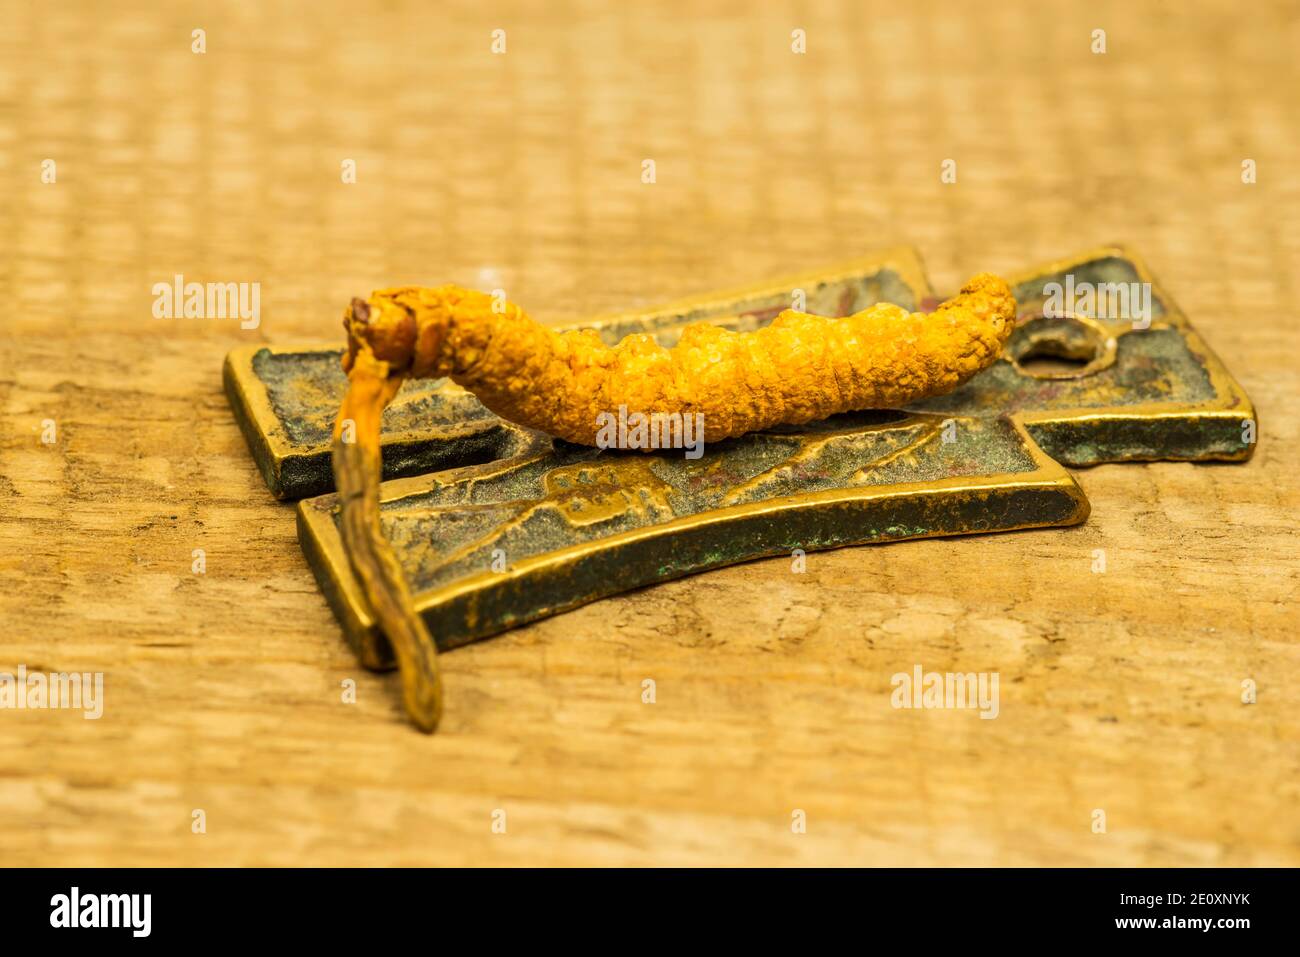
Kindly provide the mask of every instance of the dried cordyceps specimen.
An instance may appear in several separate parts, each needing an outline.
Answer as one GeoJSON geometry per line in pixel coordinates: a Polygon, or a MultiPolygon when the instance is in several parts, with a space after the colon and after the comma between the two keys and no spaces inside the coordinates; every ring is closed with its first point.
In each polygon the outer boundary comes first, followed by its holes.
{"type": "Polygon", "coordinates": [[[455,286],[432,288],[407,287],[376,292],[368,301],[354,300],[345,323],[349,333],[348,368],[364,347],[388,365],[390,375],[452,378],[502,418],[579,444],[596,445],[597,416],[623,407],[644,412],[703,413],[706,441],[717,441],[774,426],[800,424],[848,411],[899,406],[950,391],[996,359],[1014,324],[1015,301],[1006,283],[995,275],[981,274],[931,314],[911,313],[891,304],[880,304],[839,320],[787,311],[766,327],[746,334],[703,323],[687,326],[675,347],[667,350],[646,334],[630,335],[611,348],[591,329],[560,333],[534,322],[515,305],[455,286]]]}
{"type": "Polygon", "coordinates": [[[701,323],[685,328],[676,347],[667,350],[645,334],[632,335],[610,348],[591,329],[558,333],[531,320],[517,307],[488,295],[454,286],[397,288],[374,293],[369,300],[354,299],[343,320],[349,339],[344,364],[351,382],[335,428],[334,468],[342,506],[342,533],[354,569],[400,664],[407,710],[421,729],[434,730],[442,708],[435,645],[412,605],[409,590],[379,525],[380,417],[405,378],[450,377],[502,418],[581,444],[596,445],[601,417],[623,407],[649,414],[702,414],[706,441],[716,441],[775,426],[801,424],[846,411],[896,407],[953,390],[997,359],[1014,326],[1017,304],[1005,280],[981,273],[932,313],[910,313],[895,305],[879,304],[849,317],[834,319],[788,311],[757,332],[738,333],[701,323]]]}

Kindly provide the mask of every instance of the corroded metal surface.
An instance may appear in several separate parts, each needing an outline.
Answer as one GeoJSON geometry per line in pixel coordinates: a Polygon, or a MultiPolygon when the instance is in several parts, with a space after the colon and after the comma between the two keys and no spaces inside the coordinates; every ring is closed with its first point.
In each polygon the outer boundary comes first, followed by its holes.
{"type": "Polygon", "coordinates": [[[957,415],[1015,415],[1048,455],[1067,465],[1084,466],[1107,462],[1154,460],[1245,460],[1254,452],[1255,412],[1248,397],[1138,257],[1119,247],[1109,247],[1048,264],[1012,277],[1021,318],[1002,360],[952,393],[914,405],[914,410],[957,415]],[[1046,286],[1064,282],[1069,275],[1075,284],[1149,284],[1151,311],[1143,320],[1116,316],[1043,318],[1046,286]],[[1082,363],[1078,370],[1036,375],[1025,362],[1033,354],[1062,356],[1082,363]]]}
{"type": "MultiPolygon", "coordinates": [[[[710,446],[697,461],[676,453],[608,452],[535,435],[532,446],[515,458],[428,476],[387,482],[382,487],[382,521],[432,634],[444,650],[619,591],[754,558],[856,544],[1083,522],[1089,504],[1069,473],[1042,453],[1018,424],[1008,417],[962,418],[881,411],[837,416],[811,426],[756,434],[710,446]]],[[[391,654],[362,601],[339,536],[337,498],[331,495],[301,501],[298,509],[300,539],[319,580],[363,662],[372,667],[391,666],[391,654]]]]}

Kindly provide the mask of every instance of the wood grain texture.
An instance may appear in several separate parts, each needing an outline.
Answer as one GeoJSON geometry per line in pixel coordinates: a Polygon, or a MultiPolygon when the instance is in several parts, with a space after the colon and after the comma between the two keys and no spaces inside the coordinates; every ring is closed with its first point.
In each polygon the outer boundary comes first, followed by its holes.
{"type": "Polygon", "coordinates": [[[1294,120],[1300,23],[1295,4],[1090,5],[887,3],[474,4],[0,3],[0,622],[0,669],[104,671],[105,714],[0,710],[0,844],[6,864],[923,864],[1248,865],[1300,863],[1300,571],[1296,327],[1300,244],[1300,132],[1294,120]],[[393,677],[368,674],[354,663],[298,549],[292,509],[270,499],[221,392],[221,358],[234,345],[335,337],[350,296],[404,282],[501,287],[536,316],[564,320],[828,264],[902,241],[917,244],[944,292],[979,270],[1007,271],[1116,239],[1140,251],[1257,403],[1263,432],[1248,465],[1111,465],[1078,472],[1094,513],[1078,528],[814,553],[800,576],[785,559],[753,563],[611,599],[446,655],[444,730],[427,738],[406,726],[393,677]],[[924,668],[1001,673],[1001,715],[891,709],[891,675],[924,668]],[[152,284],[186,279],[261,283],[262,324],[151,318],[152,284]],[[808,54],[790,53],[791,29],[807,30],[808,54]],[[507,54],[490,54],[492,29],[507,29],[507,54]],[[1095,28],[1107,29],[1108,53],[1089,53],[1095,28]],[[940,184],[945,158],[958,160],[958,183],[940,184]],[[1258,183],[1240,182],[1244,158],[1258,162],[1258,183]],[[1240,703],[1245,678],[1258,682],[1258,703],[1240,703]],[[345,158],[358,161],[357,184],[340,181],[345,158]],[[207,54],[190,52],[195,28],[207,30],[207,54]],[[57,423],[57,444],[39,442],[44,419],[57,423]],[[657,703],[641,704],[643,679],[657,682],[657,703]],[[657,183],[641,183],[644,158],[656,159],[657,183]],[[206,551],[207,574],[191,573],[193,549],[206,551]],[[793,810],[807,812],[807,834],[791,833],[793,810]],[[57,183],[40,182],[45,158],[57,161],[57,183]],[[1092,833],[1092,810],[1106,810],[1107,833],[1092,833]],[[208,832],[191,833],[191,811],[202,808],[208,832]],[[357,681],[357,703],[340,700],[346,678],[357,681]]]}

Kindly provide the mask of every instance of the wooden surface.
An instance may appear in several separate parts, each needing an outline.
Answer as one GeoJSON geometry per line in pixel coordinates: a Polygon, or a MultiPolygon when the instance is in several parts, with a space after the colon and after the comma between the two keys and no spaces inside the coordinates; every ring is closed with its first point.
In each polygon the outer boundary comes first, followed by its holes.
{"type": "Polygon", "coordinates": [[[1300,657],[1296,312],[1300,224],[1299,25],[1295,3],[887,4],[480,4],[33,4],[2,0],[0,45],[0,669],[104,671],[105,715],[96,722],[67,711],[0,711],[0,847],[6,864],[660,864],[1251,865],[1300,863],[1300,657]],[[448,717],[435,738],[412,732],[402,717],[395,679],[356,666],[297,546],[292,509],[270,499],[221,394],[220,360],[236,344],[335,338],[347,299],[386,284],[450,281],[501,289],[540,316],[565,320],[834,262],[902,241],[918,245],[940,290],[981,269],[1006,271],[1117,239],[1140,251],[1257,403],[1263,432],[1249,465],[1114,465],[1078,473],[1094,512],[1080,528],[813,553],[802,576],[785,559],[753,563],[608,600],[445,656],[448,717]],[[1001,715],[891,709],[890,676],[920,663],[926,670],[999,672],[1001,715]],[[152,285],[180,273],[190,281],[260,281],[262,324],[151,318],[152,285]],[[957,159],[958,183],[940,183],[940,163],[957,159]],[[507,30],[507,53],[490,53],[492,29],[507,30]],[[807,54],[790,52],[793,28],[807,30],[807,54]],[[57,444],[40,443],[42,420],[57,422],[57,444]],[[357,160],[358,182],[342,184],[340,163],[357,160]],[[1107,54],[1089,52],[1096,28],[1107,30],[1107,54]],[[1257,682],[1258,703],[1241,703],[1242,680],[1257,682]],[[1257,161],[1258,183],[1240,182],[1245,158],[1257,161]],[[641,183],[642,160],[656,160],[657,183],[641,183]],[[195,28],[207,30],[207,53],[190,52],[195,28]],[[643,679],[657,682],[657,703],[641,703],[643,679]],[[44,159],[57,161],[57,182],[40,182],[44,159]]]}

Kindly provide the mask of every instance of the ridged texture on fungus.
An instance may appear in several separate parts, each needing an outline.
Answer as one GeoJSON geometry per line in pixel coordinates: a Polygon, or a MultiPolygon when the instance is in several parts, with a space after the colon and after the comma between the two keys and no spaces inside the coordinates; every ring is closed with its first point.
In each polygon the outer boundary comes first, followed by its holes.
{"type": "Polygon", "coordinates": [[[366,303],[356,299],[345,320],[350,336],[349,366],[362,341],[397,375],[452,378],[502,418],[581,444],[595,445],[599,413],[616,413],[621,405],[630,413],[704,413],[705,440],[716,441],[777,425],[796,425],[852,410],[895,407],[950,391],[996,360],[1014,325],[1017,305],[1005,280],[980,273],[932,314],[912,313],[885,303],[844,318],[834,319],[787,311],[761,330],[740,334],[702,323],[686,328],[675,348],[665,349],[647,335],[631,335],[610,348],[591,330],[558,333],[533,321],[518,307],[460,287],[405,287],[376,292],[366,303]]]}

